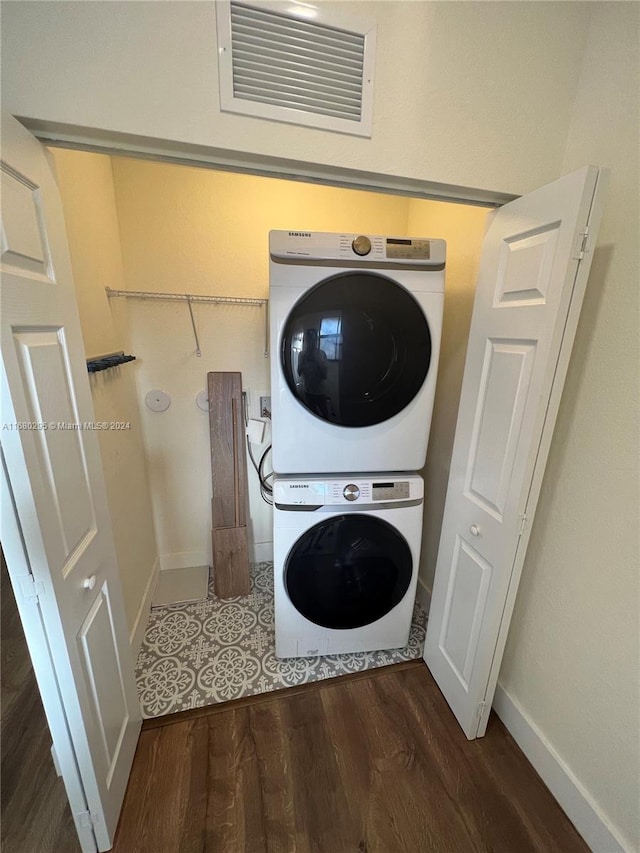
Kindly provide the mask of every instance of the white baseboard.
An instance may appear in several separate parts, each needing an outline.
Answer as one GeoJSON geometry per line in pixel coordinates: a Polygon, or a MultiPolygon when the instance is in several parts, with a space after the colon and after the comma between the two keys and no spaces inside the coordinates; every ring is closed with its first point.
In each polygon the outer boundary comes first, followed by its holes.
{"type": "Polygon", "coordinates": [[[160,559],[156,557],[148,580],[142,598],[130,635],[130,645],[134,661],[136,660],[142,644],[147,625],[153,599],[159,579],[159,571],[160,559]]]}
{"type": "Polygon", "coordinates": [[[502,686],[498,683],[493,703],[493,708],[522,751],[533,766],[576,828],[594,853],[632,853],[633,847],[618,835],[591,797],[535,724],[502,686]]]}
{"type": "Polygon", "coordinates": [[[175,569],[187,568],[196,566],[211,565],[211,556],[209,552],[203,550],[197,551],[178,552],[162,554],[159,556],[160,566],[160,571],[175,569]]]}
{"type": "Polygon", "coordinates": [[[251,562],[258,562],[273,561],[273,541],[267,542],[258,542],[250,544],[251,562]]]}
{"type": "Polygon", "coordinates": [[[416,599],[422,606],[428,615],[431,602],[431,591],[425,584],[423,580],[419,576],[416,591],[416,599]]]}

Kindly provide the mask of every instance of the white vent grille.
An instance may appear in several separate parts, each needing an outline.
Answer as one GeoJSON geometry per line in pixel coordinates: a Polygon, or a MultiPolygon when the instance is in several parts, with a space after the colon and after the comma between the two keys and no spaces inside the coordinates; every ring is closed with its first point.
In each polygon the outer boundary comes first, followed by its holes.
{"type": "Polygon", "coordinates": [[[221,106],[226,110],[361,135],[371,135],[372,57],[375,27],[339,26],[337,21],[328,24],[326,14],[321,15],[312,7],[299,7],[303,10],[311,10],[323,21],[303,19],[289,11],[296,8],[294,3],[265,3],[254,6],[218,0],[221,106]]]}

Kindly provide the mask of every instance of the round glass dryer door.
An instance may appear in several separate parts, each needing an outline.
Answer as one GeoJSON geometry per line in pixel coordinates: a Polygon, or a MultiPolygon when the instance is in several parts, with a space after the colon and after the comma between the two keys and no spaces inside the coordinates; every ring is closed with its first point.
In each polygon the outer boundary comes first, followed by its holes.
{"type": "Polygon", "coordinates": [[[307,292],[292,309],[284,326],[280,357],[284,375],[291,392],[312,413],[323,420],[345,427],[366,427],[385,421],[402,411],[419,392],[427,376],[431,357],[431,337],[427,321],[418,303],[408,291],[387,277],[372,273],[353,272],[329,277],[307,292]]]}
{"type": "Polygon", "coordinates": [[[373,623],[388,613],[401,601],[410,585],[412,573],[412,556],[406,540],[387,522],[371,516],[360,514],[347,514],[333,517],[313,527],[303,534],[289,554],[284,566],[284,583],[289,598],[298,611],[310,621],[322,627],[337,629],[357,628],[373,623]]]}

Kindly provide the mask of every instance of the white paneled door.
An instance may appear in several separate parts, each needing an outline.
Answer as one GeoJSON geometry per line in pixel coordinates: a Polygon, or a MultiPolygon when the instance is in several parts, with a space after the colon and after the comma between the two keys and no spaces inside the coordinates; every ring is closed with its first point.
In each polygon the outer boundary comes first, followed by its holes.
{"type": "MultiPolygon", "coordinates": [[[[111,848],[141,724],[124,609],[113,542],[91,400],[60,199],[43,147],[12,117],[2,117],[2,308],[1,331],[2,365],[2,430],[0,437],[4,457],[7,499],[13,506],[15,527],[22,536],[12,535],[3,517],[3,546],[19,605],[25,597],[38,604],[36,610],[20,609],[30,649],[42,642],[36,635],[37,623],[43,628],[86,802],[86,812],[73,814],[80,829],[92,831],[99,851],[111,848]],[[17,582],[18,565],[26,565],[30,574],[17,582]]],[[[41,691],[52,689],[43,679],[38,678],[41,691]]]]}
{"type": "Polygon", "coordinates": [[[501,207],[493,217],[485,237],[473,313],[425,647],[425,660],[468,738],[483,736],[495,689],[506,638],[592,256],[601,209],[604,178],[600,169],[587,167],[501,207]]]}

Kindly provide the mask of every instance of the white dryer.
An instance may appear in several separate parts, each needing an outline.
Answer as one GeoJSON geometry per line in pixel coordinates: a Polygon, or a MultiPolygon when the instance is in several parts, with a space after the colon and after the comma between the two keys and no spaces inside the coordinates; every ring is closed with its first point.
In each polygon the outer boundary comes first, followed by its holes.
{"type": "Polygon", "coordinates": [[[382,476],[322,477],[278,477],[274,483],[274,571],[276,654],[279,658],[300,657],[400,648],[408,643],[415,598],[422,529],[423,499],[423,480],[418,474],[395,473],[382,476]]]}
{"type": "Polygon", "coordinates": [[[440,346],[444,297],[445,244],[443,240],[313,232],[271,231],[270,236],[270,322],[273,467],[277,473],[314,473],[416,470],[424,465],[431,421],[440,346]]]}

